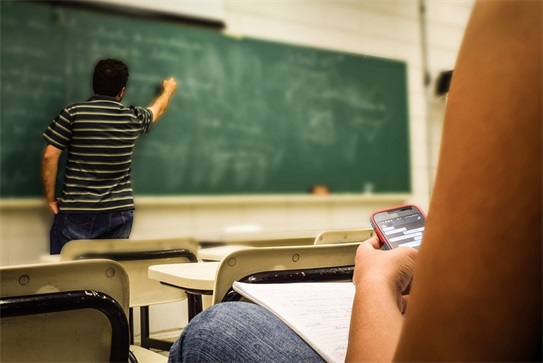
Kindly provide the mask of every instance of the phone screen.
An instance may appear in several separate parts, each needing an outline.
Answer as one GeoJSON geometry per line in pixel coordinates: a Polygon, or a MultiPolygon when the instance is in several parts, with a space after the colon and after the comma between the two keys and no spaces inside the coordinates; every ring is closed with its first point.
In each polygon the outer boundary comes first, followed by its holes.
{"type": "Polygon", "coordinates": [[[422,238],[425,225],[425,217],[422,211],[412,205],[395,209],[379,212],[374,215],[372,219],[372,223],[379,232],[388,248],[396,248],[401,246],[408,247],[412,247],[418,249],[421,243],[422,238]]]}

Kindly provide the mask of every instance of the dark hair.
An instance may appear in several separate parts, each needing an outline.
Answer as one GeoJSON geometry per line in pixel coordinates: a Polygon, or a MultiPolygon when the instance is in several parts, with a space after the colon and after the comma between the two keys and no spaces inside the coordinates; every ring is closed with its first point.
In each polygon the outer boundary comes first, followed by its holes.
{"type": "Polygon", "coordinates": [[[123,62],[112,59],[105,59],[98,62],[95,68],[93,76],[93,89],[95,94],[114,97],[118,95],[124,86],[125,87],[129,76],[128,67],[123,62]]]}

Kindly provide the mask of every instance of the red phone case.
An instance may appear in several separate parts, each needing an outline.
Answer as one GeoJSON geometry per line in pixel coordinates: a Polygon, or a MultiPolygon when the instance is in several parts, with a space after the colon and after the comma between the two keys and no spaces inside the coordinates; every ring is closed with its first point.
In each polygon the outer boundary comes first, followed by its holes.
{"type": "Polygon", "coordinates": [[[389,244],[379,228],[377,223],[374,218],[375,215],[384,212],[392,211],[395,210],[408,207],[413,207],[417,209],[424,217],[426,220],[426,215],[422,209],[416,205],[412,204],[404,204],[406,205],[394,206],[396,207],[387,208],[374,212],[370,217],[370,223],[372,227],[375,231],[380,241],[385,245],[388,250],[392,249],[392,246],[389,244]]]}

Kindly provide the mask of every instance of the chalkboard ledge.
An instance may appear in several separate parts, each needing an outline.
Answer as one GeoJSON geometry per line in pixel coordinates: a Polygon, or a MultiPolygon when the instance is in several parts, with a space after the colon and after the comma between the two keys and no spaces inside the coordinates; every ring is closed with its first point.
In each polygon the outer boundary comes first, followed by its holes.
{"type": "MultiPolygon", "coordinates": [[[[332,204],[339,203],[343,204],[356,203],[378,204],[382,203],[393,204],[403,204],[413,196],[410,194],[353,194],[348,193],[344,194],[317,195],[295,194],[265,195],[227,195],[193,196],[141,196],[135,198],[136,207],[173,206],[208,205],[236,205],[241,204],[245,205],[258,204],[332,204]]],[[[0,209],[20,209],[45,207],[45,201],[41,198],[5,198],[0,200],[0,209]]]]}
{"type": "Polygon", "coordinates": [[[376,203],[398,201],[401,203],[411,197],[411,195],[405,194],[342,194],[320,195],[298,194],[278,194],[276,195],[226,195],[204,196],[194,196],[152,197],[150,196],[136,197],[135,202],[136,206],[173,205],[220,205],[243,204],[300,204],[313,203],[317,204],[328,203],[359,203],[363,202],[376,203]]]}

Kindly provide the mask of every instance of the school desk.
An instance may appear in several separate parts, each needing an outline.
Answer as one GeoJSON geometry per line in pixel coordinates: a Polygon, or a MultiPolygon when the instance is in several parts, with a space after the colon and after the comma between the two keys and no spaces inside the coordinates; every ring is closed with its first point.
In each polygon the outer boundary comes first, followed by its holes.
{"type": "Polygon", "coordinates": [[[160,281],[162,283],[180,288],[186,292],[188,300],[189,321],[202,310],[202,295],[212,295],[216,277],[216,272],[219,266],[220,262],[200,262],[188,264],[168,264],[149,266],[148,273],[149,278],[160,281]]]}

